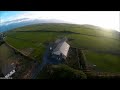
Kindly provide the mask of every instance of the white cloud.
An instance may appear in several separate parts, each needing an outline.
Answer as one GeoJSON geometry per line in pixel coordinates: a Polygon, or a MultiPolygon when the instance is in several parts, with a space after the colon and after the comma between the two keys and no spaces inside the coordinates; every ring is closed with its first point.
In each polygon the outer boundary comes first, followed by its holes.
{"type": "Polygon", "coordinates": [[[44,11],[38,12],[40,11],[36,12],[32,11],[33,12],[28,12],[21,16],[19,17],[25,18],[27,16],[29,18],[33,18],[48,19],[58,19],[71,22],[79,24],[91,24],[99,26],[106,28],[116,29],[119,30],[119,12],[115,11],[117,12],[113,11],[44,11]]]}
{"type": "Polygon", "coordinates": [[[33,19],[37,18],[38,19],[55,19],[62,20],[78,24],[90,24],[103,27],[103,28],[107,28],[110,29],[108,28],[119,30],[119,23],[120,25],[119,20],[120,20],[119,11],[27,11],[29,12],[24,11],[26,12],[18,16],[13,18],[14,19],[28,18],[33,19]]]}
{"type": "Polygon", "coordinates": [[[0,23],[4,22],[4,20],[2,19],[0,19],[0,23]]]}

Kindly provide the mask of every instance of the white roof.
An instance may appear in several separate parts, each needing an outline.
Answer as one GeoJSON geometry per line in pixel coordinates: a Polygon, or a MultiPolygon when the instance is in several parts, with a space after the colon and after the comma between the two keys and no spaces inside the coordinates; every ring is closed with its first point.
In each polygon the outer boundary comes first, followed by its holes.
{"type": "Polygon", "coordinates": [[[15,73],[15,70],[13,70],[4,77],[7,78],[8,78],[15,73]]]}
{"type": "Polygon", "coordinates": [[[60,42],[54,50],[53,49],[53,54],[59,55],[62,54],[67,57],[67,55],[70,45],[65,42],[61,42],[61,44],[60,42]]]}

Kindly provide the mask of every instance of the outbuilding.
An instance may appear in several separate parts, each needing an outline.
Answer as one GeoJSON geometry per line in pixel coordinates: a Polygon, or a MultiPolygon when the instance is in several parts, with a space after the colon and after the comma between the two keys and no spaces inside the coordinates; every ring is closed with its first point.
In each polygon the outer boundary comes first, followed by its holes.
{"type": "Polygon", "coordinates": [[[66,41],[66,39],[60,39],[62,40],[58,39],[60,40],[56,40],[55,44],[56,44],[54,48],[53,47],[52,56],[53,57],[59,60],[63,59],[67,59],[65,58],[67,57],[70,46],[66,41]]]}

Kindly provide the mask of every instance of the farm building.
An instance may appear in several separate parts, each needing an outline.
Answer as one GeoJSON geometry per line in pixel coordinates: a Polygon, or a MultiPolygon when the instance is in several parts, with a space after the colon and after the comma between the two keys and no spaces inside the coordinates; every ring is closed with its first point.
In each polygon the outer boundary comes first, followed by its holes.
{"type": "Polygon", "coordinates": [[[66,57],[67,57],[70,46],[66,41],[68,39],[64,38],[60,40],[61,39],[59,39],[55,41],[55,45],[52,51],[52,57],[57,59],[58,60],[66,59],[66,57]]]}
{"type": "Polygon", "coordinates": [[[15,73],[15,67],[14,63],[10,64],[5,64],[2,68],[2,74],[3,74],[5,78],[9,78],[11,76],[15,73]]]}

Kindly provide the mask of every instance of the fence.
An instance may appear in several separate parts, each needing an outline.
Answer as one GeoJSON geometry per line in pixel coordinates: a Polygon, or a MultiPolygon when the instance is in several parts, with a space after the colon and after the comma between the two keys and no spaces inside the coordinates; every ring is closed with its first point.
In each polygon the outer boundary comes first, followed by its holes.
{"type": "Polygon", "coordinates": [[[32,60],[36,60],[34,59],[29,57],[17,49],[6,42],[5,41],[5,45],[9,47],[13,50],[14,50],[15,53],[20,55],[24,57],[25,59],[32,60]]]}

